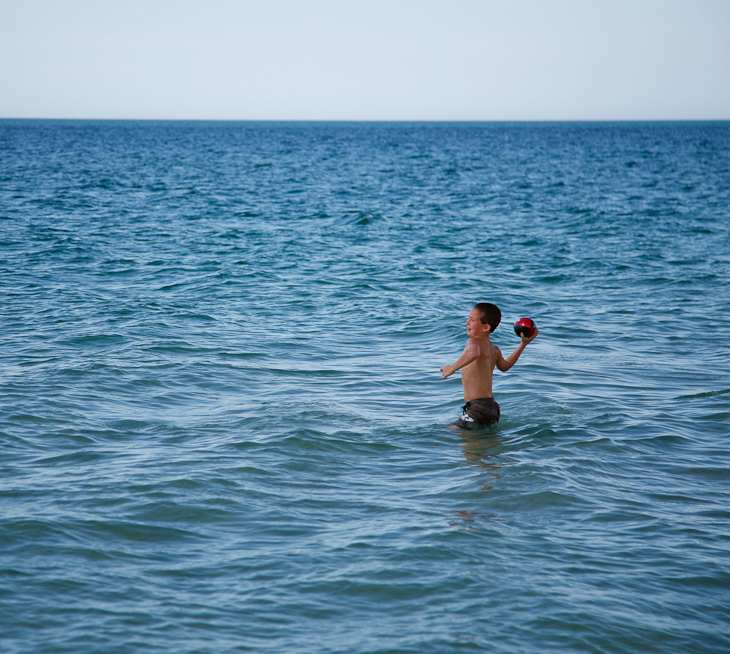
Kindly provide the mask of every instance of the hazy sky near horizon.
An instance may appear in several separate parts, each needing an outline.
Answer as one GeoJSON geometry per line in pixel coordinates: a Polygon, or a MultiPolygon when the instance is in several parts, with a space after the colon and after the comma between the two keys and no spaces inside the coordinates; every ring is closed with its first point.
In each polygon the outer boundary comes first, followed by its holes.
{"type": "Polygon", "coordinates": [[[730,119],[730,0],[126,0],[114,3],[96,0],[0,0],[0,118],[101,118],[265,120],[655,120],[730,119]]]}

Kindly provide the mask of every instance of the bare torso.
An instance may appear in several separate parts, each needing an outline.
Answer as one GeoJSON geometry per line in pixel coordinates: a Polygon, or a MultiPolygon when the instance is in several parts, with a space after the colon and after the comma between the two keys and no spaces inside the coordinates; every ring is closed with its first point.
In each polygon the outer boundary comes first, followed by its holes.
{"type": "Polygon", "coordinates": [[[461,369],[464,400],[468,402],[475,399],[492,397],[492,382],[493,372],[498,360],[502,357],[499,349],[493,345],[489,339],[478,339],[470,338],[464,352],[477,345],[479,353],[476,359],[461,369]]]}

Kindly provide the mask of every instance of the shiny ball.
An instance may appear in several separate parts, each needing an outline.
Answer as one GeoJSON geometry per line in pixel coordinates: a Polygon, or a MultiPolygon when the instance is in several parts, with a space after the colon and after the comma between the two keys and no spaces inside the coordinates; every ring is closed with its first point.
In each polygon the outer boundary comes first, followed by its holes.
{"type": "Polygon", "coordinates": [[[536,323],[530,318],[524,317],[515,322],[514,329],[516,334],[521,337],[524,336],[529,338],[534,332],[536,328],[536,323]]]}

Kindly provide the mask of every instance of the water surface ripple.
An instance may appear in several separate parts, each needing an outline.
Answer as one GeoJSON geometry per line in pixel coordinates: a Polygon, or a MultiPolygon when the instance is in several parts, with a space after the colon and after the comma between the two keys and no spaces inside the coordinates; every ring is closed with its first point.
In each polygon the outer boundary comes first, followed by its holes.
{"type": "Polygon", "coordinates": [[[730,123],[412,124],[113,122],[0,120],[0,649],[9,654],[294,653],[713,653],[730,651],[730,444],[730,340],[726,326],[730,297],[730,123]],[[542,332],[512,372],[496,375],[495,390],[504,417],[496,429],[469,436],[447,429],[461,406],[459,375],[443,382],[438,368],[457,359],[465,340],[463,320],[475,301],[500,304],[504,319],[493,340],[507,354],[519,343],[510,325],[521,316],[533,316],[542,332]]]}

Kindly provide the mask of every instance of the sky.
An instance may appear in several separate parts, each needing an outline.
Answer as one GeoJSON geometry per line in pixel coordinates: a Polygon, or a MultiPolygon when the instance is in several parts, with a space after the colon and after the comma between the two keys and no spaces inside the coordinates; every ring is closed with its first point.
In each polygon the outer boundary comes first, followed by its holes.
{"type": "Polygon", "coordinates": [[[0,118],[184,119],[235,120],[730,120],[730,0],[19,0],[0,0],[0,118]]]}

